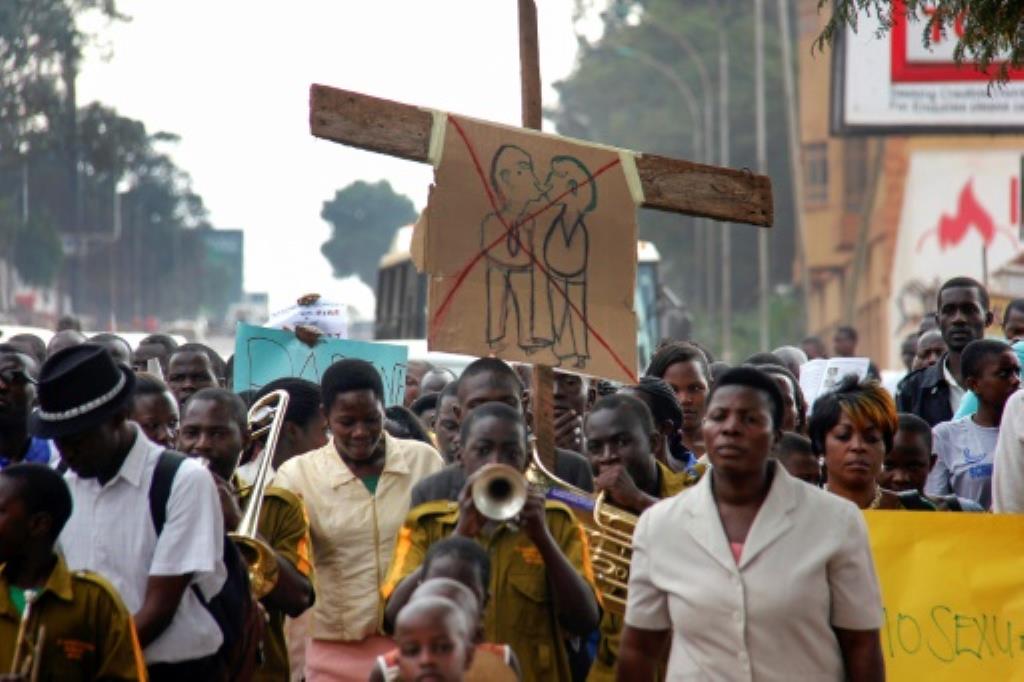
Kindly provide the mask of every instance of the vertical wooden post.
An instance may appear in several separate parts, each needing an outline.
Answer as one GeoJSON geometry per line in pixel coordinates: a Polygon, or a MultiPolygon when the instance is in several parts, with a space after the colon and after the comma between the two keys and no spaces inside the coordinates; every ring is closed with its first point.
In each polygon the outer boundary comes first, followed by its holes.
{"type": "MultiPolygon", "coordinates": [[[[542,125],[542,106],[537,15],[535,0],[518,0],[519,49],[521,74],[522,123],[524,127],[539,130],[542,125]]],[[[554,397],[554,371],[549,365],[535,365],[532,374],[531,405],[533,416],[533,433],[541,460],[550,472],[555,470],[554,397]]]]}
{"type": "Polygon", "coordinates": [[[542,100],[539,61],[539,48],[536,4],[534,0],[518,0],[519,49],[521,70],[521,97],[522,123],[524,127],[539,130],[542,126],[542,100]]]}

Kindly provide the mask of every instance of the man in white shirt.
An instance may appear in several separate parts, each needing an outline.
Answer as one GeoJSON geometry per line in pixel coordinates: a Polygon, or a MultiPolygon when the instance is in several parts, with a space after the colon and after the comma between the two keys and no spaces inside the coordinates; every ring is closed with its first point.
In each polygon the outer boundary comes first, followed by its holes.
{"type": "Polygon", "coordinates": [[[129,418],[135,378],[130,369],[116,365],[100,345],[82,344],[54,354],[42,367],[38,384],[39,407],[31,415],[30,426],[35,436],[53,438],[69,471],[65,474],[74,502],[74,510],[59,539],[70,569],[98,572],[115,586],[134,617],[151,680],[211,679],[216,665],[215,656],[224,638],[218,625],[199,597],[209,600],[220,591],[227,575],[223,563],[223,523],[215,485],[209,473],[191,459],[178,462],[166,503],[162,530],[157,533],[150,504],[150,488],[163,449],[150,441],[129,418]]]}

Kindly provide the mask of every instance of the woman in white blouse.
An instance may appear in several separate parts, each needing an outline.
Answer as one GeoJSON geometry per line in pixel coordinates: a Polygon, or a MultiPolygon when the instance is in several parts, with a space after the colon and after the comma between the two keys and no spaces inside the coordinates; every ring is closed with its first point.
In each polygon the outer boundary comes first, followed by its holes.
{"type": "Polygon", "coordinates": [[[667,644],[671,643],[667,680],[849,681],[862,682],[885,680],[879,632],[882,622],[882,606],[864,521],[856,505],[791,477],[770,455],[782,422],[783,400],[776,382],[757,369],[742,366],[724,373],[710,394],[702,431],[713,469],[699,484],[675,497],[661,501],[642,515],[633,538],[634,550],[617,676],[620,682],[653,680],[667,644]]]}

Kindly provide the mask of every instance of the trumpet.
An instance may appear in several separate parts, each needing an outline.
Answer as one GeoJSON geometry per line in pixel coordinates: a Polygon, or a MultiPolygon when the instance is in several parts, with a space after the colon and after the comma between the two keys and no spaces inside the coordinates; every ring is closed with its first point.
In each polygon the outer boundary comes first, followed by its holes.
{"type": "Polygon", "coordinates": [[[494,463],[483,466],[471,488],[471,493],[474,505],[481,514],[489,519],[497,521],[507,521],[513,519],[520,513],[526,502],[528,491],[528,483],[526,477],[519,471],[513,467],[503,464],[494,463]]]}
{"type": "Polygon", "coordinates": [[[599,592],[605,609],[621,617],[625,613],[628,583],[632,553],[632,539],[638,517],[607,502],[603,491],[595,495],[566,482],[549,471],[544,465],[534,446],[532,460],[526,476],[530,484],[545,490],[547,497],[564,503],[574,510],[586,533],[589,543],[590,558],[599,592]]]}
{"type": "Polygon", "coordinates": [[[254,403],[248,412],[247,419],[251,437],[257,438],[267,434],[267,440],[262,452],[252,484],[250,497],[238,527],[229,537],[236,545],[247,564],[251,591],[256,600],[266,596],[274,587],[278,578],[279,569],[275,551],[257,536],[259,516],[264,498],[264,491],[276,447],[284,421],[289,399],[288,393],[282,389],[268,394],[254,403]]]}
{"type": "Polygon", "coordinates": [[[28,682],[37,682],[39,674],[45,637],[45,625],[40,625],[36,631],[34,639],[29,637],[28,632],[33,613],[33,605],[42,592],[38,590],[25,590],[26,604],[20,620],[15,642],[13,659],[11,664],[10,673],[16,675],[27,675],[28,682]]]}

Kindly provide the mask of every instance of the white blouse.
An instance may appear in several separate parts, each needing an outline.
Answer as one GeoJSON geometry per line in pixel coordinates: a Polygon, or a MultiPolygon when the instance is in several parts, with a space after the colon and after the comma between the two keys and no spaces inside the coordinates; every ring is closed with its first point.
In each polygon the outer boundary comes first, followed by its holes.
{"type": "Polygon", "coordinates": [[[711,489],[711,475],[704,476],[698,485],[651,507],[641,516],[635,534],[625,622],[632,627],[649,630],[673,630],[667,679],[671,681],[723,680],[794,681],[843,681],[843,660],[833,628],[860,630],[880,629],[883,621],[882,602],[862,513],[850,502],[792,477],[775,463],[772,484],[745,541],[739,563],[733,558],[711,489]]]}

